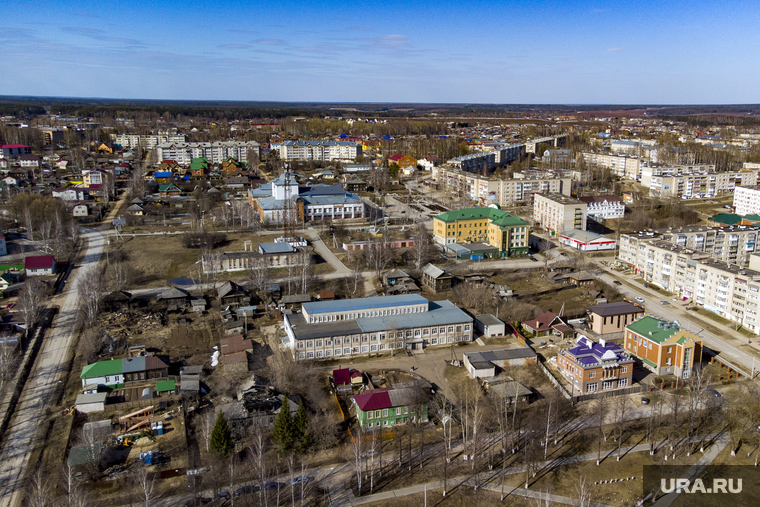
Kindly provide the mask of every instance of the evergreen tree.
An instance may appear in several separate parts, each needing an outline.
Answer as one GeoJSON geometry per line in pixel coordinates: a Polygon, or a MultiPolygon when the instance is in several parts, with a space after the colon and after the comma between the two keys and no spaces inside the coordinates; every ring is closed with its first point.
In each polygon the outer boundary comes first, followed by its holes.
{"type": "Polygon", "coordinates": [[[289,410],[288,397],[284,396],[281,408],[273,428],[271,437],[273,442],[281,447],[284,451],[288,451],[292,449],[294,444],[294,425],[289,410]]]}
{"type": "Polygon", "coordinates": [[[293,421],[294,432],[293,430],[294,445],[301,453],[305,452],[308,448],[310,444],[310,436],[308,432],[308,417],[302,398],[298,408],[298,410],[293,421]]]}
{"type": "Polygon", "coordinates": [[[227,422],[221,410],[218,415],[210,437],[210,447],[211,451],[215,452],[222,456],[227,457],[233,446],[231,435],[227,422]]]}

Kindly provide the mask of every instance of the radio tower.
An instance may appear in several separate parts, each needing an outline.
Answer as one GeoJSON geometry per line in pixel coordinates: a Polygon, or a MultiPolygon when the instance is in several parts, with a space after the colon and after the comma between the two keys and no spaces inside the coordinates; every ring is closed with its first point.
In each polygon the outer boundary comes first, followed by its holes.
{"type": "Polygon", "coordinates": [[[285,241],[291,244],[296,241],[295,231],[296,213],[295,205],[291,190],[291,174],[289,168],[286,168],[284,175],[285,183],[284,223],[284,233],[285,241]]]}

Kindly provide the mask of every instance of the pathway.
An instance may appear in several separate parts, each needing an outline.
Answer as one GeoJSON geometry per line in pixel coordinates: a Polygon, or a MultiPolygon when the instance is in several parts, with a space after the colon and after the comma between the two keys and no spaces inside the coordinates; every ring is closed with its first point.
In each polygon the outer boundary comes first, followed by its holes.
{"type": "Polygon", "coordinates": [[[92,230],[84,230],[84,236],[88,241],[88,248],[80,265],[73,269],[71,273],[74,277],[73,283],[68,283],[62,294],[50,299],[49,305],[60,305],[60,310],[56,322],[56,327],[48,330],[37,358],[36,363],[25,385],[14,416],[3,440],[3,447],[0,456],[0,507],[22,506],[24,498],[24,480],[26,476],[30,456],[44,440],[46,409],[52,403],[75,333],[76,317],[79,305],[78,290],[79,284],[94,272],[100,259],[104,244],[102,234],[92,230]]]}

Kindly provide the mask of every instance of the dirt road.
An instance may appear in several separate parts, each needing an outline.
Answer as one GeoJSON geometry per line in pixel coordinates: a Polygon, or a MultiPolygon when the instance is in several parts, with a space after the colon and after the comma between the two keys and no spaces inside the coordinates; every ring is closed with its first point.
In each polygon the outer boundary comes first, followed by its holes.
{"type": "Polygon", "coordinates": [[[45,425],[45,409],[51,404],[75,334],[76,317],[79,299],[77,294],[79,284],[94,272],[102,254],[104,241],[101,234],[92,230],[84,230],[82,235],[88,239],[88,249],[80,264],[72,270],[66,289],[59,295],[50,300],[49,304],[61,306],[56,322],[56,326],[47,332],[33,370],[25,385],[14,416],[3,440],[3,447],[0,456],[0,507],[12,507],[24,505],[24,481],[29,464],[29,459],[34,450],[43,444],[45,425]]]}

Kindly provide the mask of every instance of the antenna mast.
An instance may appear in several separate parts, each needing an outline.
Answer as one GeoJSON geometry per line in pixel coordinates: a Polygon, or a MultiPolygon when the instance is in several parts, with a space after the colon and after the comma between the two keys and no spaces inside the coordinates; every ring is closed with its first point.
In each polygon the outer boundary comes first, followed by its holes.
{"type": "Polygon", "coordinates": [[[291,243],[296,240],[295,231],[296,212],[294,200],[291,189],[291,177],[292,179],[289,166],[285,171],[284,175],[285,181],[285,192],[284,215],[284,231],[285,241],[291,243]]]}

